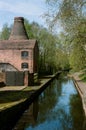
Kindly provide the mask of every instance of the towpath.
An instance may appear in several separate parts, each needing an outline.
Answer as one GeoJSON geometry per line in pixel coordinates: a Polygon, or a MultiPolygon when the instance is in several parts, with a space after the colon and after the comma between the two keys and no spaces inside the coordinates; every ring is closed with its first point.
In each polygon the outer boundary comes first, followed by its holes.
{"type": "Polygon", "coordinates": [[[82,101],[82,103],[85,115],[86,117],[86,82],[84,82],[80,79],[79,75],[81,74],[78,72],[76,74],[75,72],[72,76],[74,80],[75,85],[81,97],[82,101]]]}
{"type": "Polygon", "coordinates": [[[73,77],[77,83],[82,95],[81,95],[82,97],[85,93],[86,95],[86,83],[81,80],[79,76],[80,74],[81,73],[77,73],[73,74],[73,77]]]}

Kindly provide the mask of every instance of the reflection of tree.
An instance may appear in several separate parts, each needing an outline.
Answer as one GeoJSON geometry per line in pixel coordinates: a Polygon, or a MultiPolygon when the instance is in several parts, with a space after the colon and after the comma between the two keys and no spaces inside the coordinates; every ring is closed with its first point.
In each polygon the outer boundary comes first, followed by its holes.
{"type": "Polygon", "coordinates": [[[28,126],[30,125],[34,127],[36,124],[36,122],[38,114],[38,98],[36,99],[35,100],[29,107],[29,109],[28,109],[24,112],[22,116],[16,125],[14,129],[19,130],[23,130],[28,126]]]}
{"type": "Polygon", "coordinates": [[[52,115],[49,114],[52,114],[51,110],[53,109],[56,103],[57,102],[58,102],[59,97],[61,94],[61,82],[60,82],[56,80],[53,80],[55,81],[51,83],[47,88],[40,96],[39,106],[40,112],[39,121],[42,122],[46,120],[47,117],[48,119],[48,115],[50,117],[51,116],[52,118],[52,115]]]}
{"type": "Polygon", "coordinates": [[[61,130],[73,130],[71,129],[72,127],[72,119],[70,115],[66,113],[64,109],[60,108],[59,107],[58,114],[59,120],[61,124],[61,128],[62,126],[61,130]]]}
{"type": "Polygon", "coordinates": [[[67,84],[68,80],[67,73],[68,75],[68,71],[64,71],[64,72],[60,74],[58,78],[59,82],[63,83],[62,82],[65,84],[67,84]]]}
{"type": "Polygon", "coordinates": [[[30,108],[26,110],[22,116],[22,117],[18,122],[15,128],[16,128],[16,130],[22,129],[28,127],[26,126],[30,126],[32,127],[37,126],[35,125],[41,123],[39,122],[44,122],[46,120],[46,116],[51,118],[53,116],[53,118],[56,117],[52,115],[52,110],[54,107],[56,103],[57,101],[58,103],[58,99],[61,94],[61,82],[60,82],[56,80],[54,80],[46,89],[39,97],[39,102],[36,98],[35,101],[28,107],[30,108]],[[40,108],[40,112],[39,117],[38,115],[38,111],[40,108]],[[38,117],[39,118],[38,121],[39,121],[37,124],[36,119],[37,121],[37,115],[38,117]]]}
{"type": "Polygon", "coordinates": [[[84,130],[82,128],[83,124],[84,116],[82,107],[81,100],[79,96],[80,95],[72,95],[70,99],[70,104],[71,108],[70,106],[70,112],[72,116],[73,120],[73,128],[76,130],[84,130]]]}
{"type": "Polygon", "coordinates": [[[69,96],[61,94],[63,90],[63,83],[65,82],[65,83],[69,81],[65,79],[65,81],[63,82],[64,81],[58,80],[54,80],[42,93],[39,97],[39,105],[36,99],[35,101],[34,101],[24,115],[21,122],[19,124],[19,129],[26,128],[30,129],[29,128],[33,129],[38,128],[41,124],[46,126],[47,121],[49,126],[53,128],[53,130],[59,129],[64,130],[82,130],[84,116],[82,114],[83,112],[80,97],[79,99],[78,95],[70,95],[70,104],[69,103],[69,102],[65,104],[66,99],[67,97],[69,99],[69,96]],[[38,104],[39,106],[39,114],[38,111],[38,104]],[[37,117],[38,114],[38,119],[37,117]],[[35,120],[37,119],[38,121],[35,120]],[[49,124],[50,123],[52,124],[49,124]]]}

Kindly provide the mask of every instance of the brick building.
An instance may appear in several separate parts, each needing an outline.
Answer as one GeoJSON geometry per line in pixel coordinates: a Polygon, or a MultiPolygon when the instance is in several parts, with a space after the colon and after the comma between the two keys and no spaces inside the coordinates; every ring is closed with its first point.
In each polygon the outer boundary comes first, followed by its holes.
{"type": "Polygon", "coordinates": [[[33,39],[29,39],[26,32],[24,24],[24,19],[21,17],[15,17],[14,22],[13,28],[12,29],[11,34],[8,40],[4,40],[0,41],[0,71],[22,71],[27,70],[31,73],[37,73],[38,69],[38,45],[37,41],[33,39]]]}
{"type": "Polygon", "coordinates": [[[28,71],[30,73],[37,73],[38,71],[38,45],[37,40],[33,39],[29,39],[26,32],[24,24],[24,18],[22,17],[15,17],[14,19],[14,23],[10,36],[8,40],[1,40],[0,43],[0,69],[1,73],[3,70],[4,72],[9,71],[28,71]]]}

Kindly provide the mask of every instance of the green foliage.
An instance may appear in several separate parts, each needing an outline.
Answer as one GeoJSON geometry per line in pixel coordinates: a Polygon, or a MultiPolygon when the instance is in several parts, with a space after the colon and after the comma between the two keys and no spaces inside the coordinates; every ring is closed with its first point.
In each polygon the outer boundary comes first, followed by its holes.
{"type": "Polygon", "coordinates": [[[66,53],[59,49],[57,49],[56,56],[56,64],[59,69],[66,69],[70,68],[68,56],[66,53]]]}
{"type": "Polygon", "coordinates": [[[38,39],[39,35],[39,31],[40,27],[36,22],[29,23],[29,21],[25,19],[25,27],[27,31],[27,33],[29,38],[33,38],[38,39]]]}
{"type": "Polygon", "coordinates": [[[56,61],[55,59],[56,63],[56,66],[57,64],[58,68],[62,69],[66,69],[70,68],[69,61],[69,49],[67,45],[66,37],[65,37],[64,33],[61,33],[58,38],[58,42],[56,50],[56,61]]]}
{"type": "Polygon", "coordinates": [[[33,38],[37,39],[39,46],[39,73],[42,74],[49,74],[53,73],[53,72],[55,69],[55,61],[54,56],[55,58],[56,44],[56,36],[51,33],[45,28],[44,28],[36,23],[34,22],[30,24],[29,23],[27,20],[25,23],[25,26],[29,36],[29,38],[33,38]]]}
{"type": "Polygon", "coordinates": [[[3,40],[7,40],[9,37],[10,33],[10,29],[7,24],[4,24],[3,29],[2,27],[2,32],[0,32],[0,39],[3,40]]]}
{"type": "Polygon", "coordinates": [[[82,46],[78,43],[74,45],[73,51],[71,55],[70,56],[70,63],[72,68],[76,71],[78,71],[84,68],[86,63],[86,59],[85,56],[86,58],[86,53],[84,49],[83,50],[83,46],[82,46]],[[77,45],[78,44],[80,45],[77,45]]]}
{"type": "Polygon", "coordinates": [[[86,69],[85,69],[83,70],[82,71],[82,72],[79,76],[82,81],[86,82],[86,69]]]}
{"type": "Polygon", "coordinates": [[[58,21],[61,26],[62,28],[63,26],[63,31],[64,35],[61,34],[60,36],[60,40],[63,45],[63,47],[66,46],[67,50],[68,48],[67,52],[69,55],[69,59],[71,66],[74,70],[75,71],[77,71],[81,69],[85,68],[86,64],[86,32],[86,1],[84,0],[64,0],[60,1],[56,0],[46,0],[46,1],[48,5],[48,10],[49,10],[46,14],[46,19],[50,27],[51,25],[54,29],[56,25],[57,27],[58,21]]]}

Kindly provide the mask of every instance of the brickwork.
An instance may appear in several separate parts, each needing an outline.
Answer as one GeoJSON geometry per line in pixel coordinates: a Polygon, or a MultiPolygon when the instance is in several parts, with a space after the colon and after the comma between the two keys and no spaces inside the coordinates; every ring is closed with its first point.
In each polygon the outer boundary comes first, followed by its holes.
{"type": "MultiPolygon", "coordinates": [[[[32,84],[32,86],[34,82],[34,78],[33,74],[38,72],[38,54],[39,50],[38,49],[38,45],[37,41],[33,39],[29,39],[25,29],[24,22],[24,18],[20,17],[16,17],[15,19],[14,17],[14,23],[9,40],[6,40],[0,41],[0,69],[1,73],[3,70],[4,72],[11,71],[21,71],[26,72],[24,78],[24,85],[27,86],[32,84]]],[[[7,80],[9,81],[8,84],[10,84],[10,78],[7,80]]],[[[12,80],[15,81],[15,78],[12,80]]],[[[7,78],[10,76],[5,77],[7,78]]],[[[12,83],[13,85],[13,82],[12,83]]]]}
{"type": "MultiPolygon", "coordinates": [[[[32,40],[28,38],[24,25],[24,19],[21,17],[19,17],[14,19],[14,24],[11,34],[9,38],[9,40],[0,41],[0,63],[5,63],[10,65],[16,69],[16,70],[21,71],[27,70],[28,71],[31,73],[33,73],[37,72],[38,68],[38,45],[36,40],[32,40]],[[27,58],[21,56],[22,51],[27,51],[28,53],[28,57],[25,57],[27,58]],[[23,63],[26,64],[28,64],[28,67],[25,68],[25,65],[22,69],[22,65],[23,63]]],[[[1,71],[3,69],[1,68],[0,68],[1,71]]],[[[6,71],[5,69],[4,71],[6,71]]],[[[6,67],[5,68],[6,70],[6,67]]]]}
{"type": "Polygon", "coordinates": [[[28,69],[25,70],[29,70],[30,73],[33,73],[34,69],[33,71],[33,65],[34,67],[33,63],[33,59],[32,50],[26,50],[30,53],[29,54],[28,58],[22,58],[21,53],[21,52],[25,50],[0,50],[0,63],[9,63],[13,66],[15,66],[13,67],[17,69],[16,70],[20,71],[24,70],[21,68],[21,64],[25,62],[26,63],[28,63],[28,69]]]}

